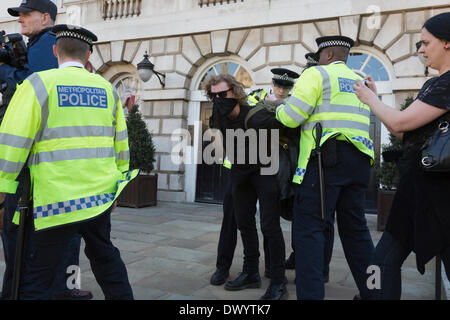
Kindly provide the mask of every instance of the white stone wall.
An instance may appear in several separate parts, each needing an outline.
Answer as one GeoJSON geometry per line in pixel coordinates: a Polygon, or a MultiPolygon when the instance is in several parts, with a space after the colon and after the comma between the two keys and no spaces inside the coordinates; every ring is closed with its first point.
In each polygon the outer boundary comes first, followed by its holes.
{"type": "MultiPolygon", "coordinates": [[[[426,19],[433,15],[450,10],[448,0],[421,1],[417,0],[377,1],[378,14],[371,15],[367,12],[374,1],[340,1],[338,6],[333,0],[277,0],[247,0],[240,2],[200,8],[195,0],[143,0],[140,17],[102,19],[102,0],[59,0],[59,13],[56,23],[77,22],[99,35],[99,43],[95,46],[91,61],[96,71],[111,81],[118,74],[128,73],[137,76],[136,67],[147,51],[157,71],[166,74],[164,90],[155,76],[141,86],[140,99],[141,112],[154,136],[157,158],[154,170],[159,174],[158,195],[161,200],[185,201],[185,166],[171,163],[170,155],[173,145],[169,135],[177,128],[187,129],[188,105],[193,78],[198,78],[204,62],[214,57],[237,57],[244,62],[255,83],[255,87],[269,87],[271,80],[270,68],[281,66],[300,72],[305,62],[304,54],[317,49],[315,37],[339,34],[355,38],[357,47],[368,48],[382,58],[390,75],[395,104],[398,108],[408,95],[415,95],[425,81],[424,68],[416,56],[414,43],[420,40],[421,28],[426,19]]],[[[19,5],[20,0],[2,0],[0,15],[0,28],[10,32],[19,32],[20,28],[14,18],[5,14],[7,7],[19,5]]]]}

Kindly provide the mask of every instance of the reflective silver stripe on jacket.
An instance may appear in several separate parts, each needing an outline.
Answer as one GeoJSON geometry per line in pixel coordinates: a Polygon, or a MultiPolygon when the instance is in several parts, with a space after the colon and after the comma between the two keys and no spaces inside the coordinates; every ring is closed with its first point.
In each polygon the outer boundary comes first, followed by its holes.
{"type": "Polygon", "coordinates": [[[74,160],[95,159],[115,157],[115,151],[113,147],[104,147],[102,148],[85,148],[71,149],[57,150],[44,152],[40,152],[34,155],[33,159],[31,161],[31,165],[37,165],[44,162],[53,162],[69,160],[74,160]]]}
{"type": "Polygon", "coordinates": [[[7,173],[12,173],[10,174],[18,173],[20,172],[25,163],[21,162],[13,162],[2,159],[0,159],[0,171],[7,173]]]}
{"type": "Polygon", "coordinates": [[[119,97],[117,91],[114,87],[112,87],[113,89],[114,102],[113,113],[113,126],[116,126],[116,113],[117,113],[119,97]]]}
{"type": "Polygon", "coordinates": [[[364,116],[370,119],[370,111],[364,108],[355,106],[347,105],[328,104],[330,105],[323,105],[317,106],[315,111],[314,114],[316,114],[324,112],[343,113],[347,113],[357,115],[364,116]]]}
{"type": "Polygon", "coordinates": [[[322,84],[323,88],[322,97],[322,105],[325,105],[330,104],[331,98],[331,87],[330,80],[329,76],[327,72],[324,68],[320,66],[316,66],[315,68],[321,73],[323,81],[322,84]]]}
{"type": "Polygon", "coordinates": [[[47,128],[44,132],[42,136],[40,141],[63,138],[68,138],[89,137],[93,136],[98,137],[114,137],[115,131],[115,127],[99,126],[71,126],[67,127],[47,128]]]}
{"type": "Polygon", "coordinates": [[[128,134],[127,129],[124,130],[116,133],[115,140],[116,141],[120,141],[124,140],[128,138],[128,134]]]}
{"type": "Polygon", "coordinates": [[[298,123],[302,124],[302,123],[307,119],[295,111],[294,110],[290,105],[284,105],[283,110],[289,117],[298,123]]]}
{"type": "Polygon", "coordinates": [[[12,147],[28,149],[30,149],[33,143],[33,139],[28,138],[10,134],[4,133],[0,133],[0,144],[12,147]]]}
{"type": "Polygon", "coordinates": [[[130,159],[130,155],[129,151],[122,151],[118,153],[116,153],[115,157],[116,155],[116,161],[124,160],[126,161],[130,159]]]}
{"type": "Polygon", "coordinates": [[[351,129],[361,130],[369,132],[369,125],[367,124],[349,120],[321,120],[319,121],[313,121],[302,125],[302,130],[304,131],[313,129],[316,123],[320,122],[322,125],[324,129],[334,128],[351,129]]]}
{"type": "Polygon", "coordinates": [[[37,73],[34,73],[27,78],[27,79],[31,84],[35,92],[38,101],[41,107],[41,125],[39,130],[36,135],[35,140],[36,142],[40,141],[43,132],[47,126],[48,114],[49,114],[48,101],[48,93],[42,80],[37,73]]]}
{"type": "Polygon", "coordinates": [[[291,96],[285,101],[290,104],[291,104],[305,112],[305,113],[310,114],[313,112],[314,108],[315,107],[313,107],[301,100],[293,96],[291,96]]]}

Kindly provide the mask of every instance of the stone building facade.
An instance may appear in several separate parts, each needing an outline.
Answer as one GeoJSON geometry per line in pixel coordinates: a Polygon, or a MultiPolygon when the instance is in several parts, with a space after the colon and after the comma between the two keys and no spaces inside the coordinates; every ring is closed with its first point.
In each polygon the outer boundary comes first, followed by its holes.
{"type": "MultiPolygon", "coordinates": [[[[270,88],[271,68],[284,66],[300,73],[305,63],[304,53],[318,50],[314,38],[326,35],[345,35],[357,40],[348,65],[362,75],[370,74],[376,78],[380,97],[388,104],[398,108],[408,95],[414,95],[427,79],[424,66],[417,57],[415,43],[420,40],[421,28],[426,19],[441,12],[450,11],[448,0],[432,0],[428,1],[410,0],[386,1],[352,0],[338,1],[322,0],[126,0],[58,0],[59,13],[57,23],[69,23],[81,25],[95,32],[100,37],[90,61],[96,71],[118,87],[123,101],[131,96],[136,100],[154,138],[157,154],[155,169],[159,176],[158,199],[173,201],[198,201],[199,175],[199,155],[202,148],[202,136],[211,107],[201,89],[201,82],[206,74],[226,72],[236,75],[249,89],[270,88]],[[139,80],[136,66],[143,58],[146,51],[157,71],[166,75],[164,88],[154,75],[146,84],[139,80]],[[179,128],[187,129],[192,138],[184,149],[185,155],[190,161],[179,164],[173,161],[172,153],[181,140],[171,135],[179,128]]],[[[6,7],[18,5],[19,0],[2,0],[0,16],[1,28],[9,32],[19,32],[19,25],[6,12],[6,7]]],[[[373,118],[373,136],[379,153],[380,145],[387,140],[387,130],[373,118]]],[[[215,185],[213,176],[210,187],[215,185]]]]}

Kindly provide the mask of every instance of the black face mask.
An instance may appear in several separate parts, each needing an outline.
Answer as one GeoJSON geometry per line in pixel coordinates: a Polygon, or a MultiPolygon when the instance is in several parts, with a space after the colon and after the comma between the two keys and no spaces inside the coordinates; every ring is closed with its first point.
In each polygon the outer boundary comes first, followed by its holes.
{"type": "Polygon", "coordinates": [[[223,117],[229,115],[232,111],[238,102],[237,99],[229,98],[220,98],[216,97],[212,100],[213,102],[213,113],[217,112],[217,114],[221,117],[223,117]]]}

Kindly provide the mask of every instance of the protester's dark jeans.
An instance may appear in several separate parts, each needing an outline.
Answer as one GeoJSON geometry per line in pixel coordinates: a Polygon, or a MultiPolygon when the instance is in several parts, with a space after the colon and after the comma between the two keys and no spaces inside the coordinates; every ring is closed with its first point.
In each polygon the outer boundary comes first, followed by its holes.
{"type": "Polygon", "coordinates": [[[232,175],[232,194],[237,225],[240,231],[244,248],[244,262],[243,271],[247,273],[255,273],[259,271],[259,247],[257,230],[256,225],[255,208],[257,200],[259,200],[260,208],[260,220],[261,230],[265,239],[267,239],[267,250],[270,261],[270,269],[271,283],[278,284],[285,281],[285,245],[282,231],[280,225],[279,202],[279,192],[276,177],[269,175],[260,175],[259,169],[252,172],[241,174],[232,175]]]}
{"type": "MultiPolygon", "coordinates": [[[[385,230],[375,249],[375,251],[371,265],[379,267],[381,277],[380,280],[380,288],[370,290],[370,295],[366,298],[377,300],[399,300],[401,297],[402,288],[401,281],[401,268],[404,262],[411,252],[411,250],[405,247],[388,232],[385,230]]],[[[447,276],[449,279],[450,271],[450,248],[441,253],[441,259],[444,264],[447,276]]]]}
{"type": "Polygon", "coordinates": [[[237,227],[234,212],[232,195],[231,188],[231,179],[229,179],[226,186],[225,191],[223,203],[223,217],[221,227],[220,235],[218,245],[217,260],[216,265],[217,269],[224,271],[228,271],[232,264],[235,249],[237,241],[237,227]]]}
{"type": "Polygon", "coordinates": [[[71,239],[77,234],[81,234],[86,244],[85,253],[89,260],[92,271],[107,300],[127,299],[134,299],[126,268],[120,256],[119,250],[113,245],[110,239],[111,224],[110,217],[110,209],[96,218],[83,222],[33,233],[30,240],[33,243],[30,262],[27,266],[36,270],[32,273],[25,270],[20,292],[20,298],[24,300],[52,299],[49,289],[54,285],[55,275],[60,259],[69,248],[71,239]]]}

